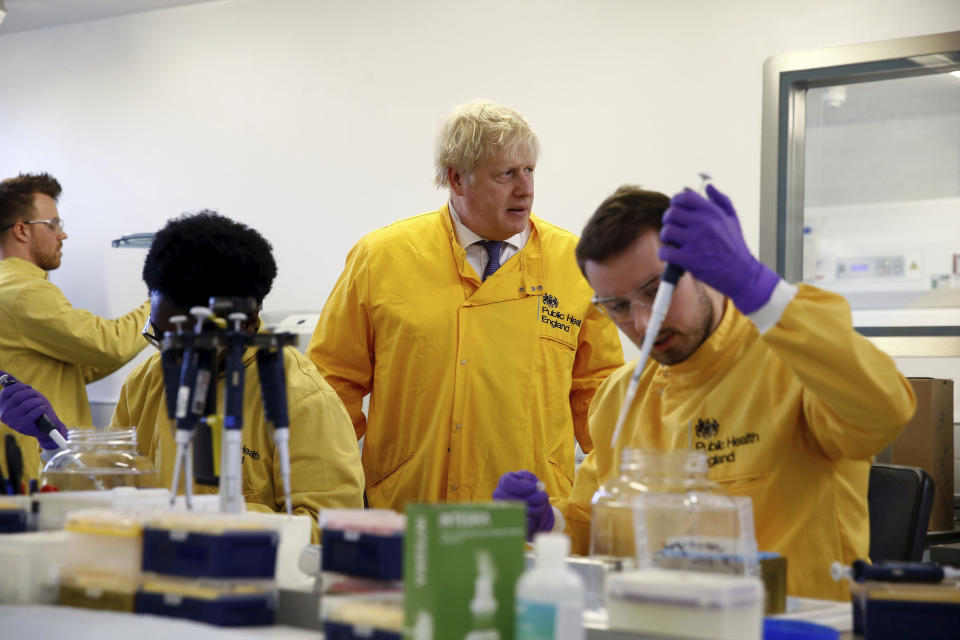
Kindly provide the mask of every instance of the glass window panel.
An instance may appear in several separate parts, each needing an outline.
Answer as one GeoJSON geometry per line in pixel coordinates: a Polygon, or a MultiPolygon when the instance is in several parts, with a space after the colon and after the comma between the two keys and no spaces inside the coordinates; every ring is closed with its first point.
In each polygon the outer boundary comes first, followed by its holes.
{"type": "Polygon", "coordinates": [[[805,111],[802,279],[845,295],[854,309],[896,309],[960,306],[960,77],[949,72],[879,81],[811,88],[806,92],[805,111]]]}

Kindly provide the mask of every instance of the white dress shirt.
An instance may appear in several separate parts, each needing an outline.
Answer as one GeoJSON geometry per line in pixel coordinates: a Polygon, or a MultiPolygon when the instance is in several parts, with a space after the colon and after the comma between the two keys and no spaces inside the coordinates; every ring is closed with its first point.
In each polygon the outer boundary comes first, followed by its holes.
{"type": "MultiPolygon", "coordinates": [[[[457,242],[465,249],[467,262],[472,266],[478,275],[483,274],[489,259],[486,249],[481,243],[487,240],[470,229],[462,222],[452,202],[448,202],[449,209],[457,242]]],[[[532,226],[528,224],[523,231],[503,241],[500,254],[500,262],[501,266],[524,247],[529,238],[532,226]]]]}

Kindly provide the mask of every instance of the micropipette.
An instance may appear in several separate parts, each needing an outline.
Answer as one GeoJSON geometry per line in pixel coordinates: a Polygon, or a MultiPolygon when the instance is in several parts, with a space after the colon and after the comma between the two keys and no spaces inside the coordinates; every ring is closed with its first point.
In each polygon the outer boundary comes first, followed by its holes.
{"type": "Polygon", "coordinates": [[[235,311],[226,316],[233,324],[233,329],[226,334],[227,348],[225,365],[226,375],[224,398],[224,429],[221,463],[220,509],[222,513],[242,513],[245,509],[241,486],[241,453],[242,447],[241,436],[243,424],[243,400],[245,380],[245,367],[243,363],[243,356],[248,337],[242,326],[248,317],[246,313],[235,311]]]}
{"type": "Polygon", "coordinates": [[[193,477],[193,462],[190,446],[194,430],[200,419],[204,415],[209,386],[213,373],[214,354],[211,348],[201,344],[204,320],[213,314],[207,307],[192,307],[189,312],[197,319],[195,334],[182,334],[185,345],[176,402],[176,431],[175,438],[177,449],[174,465],[171,492],[171,504],[173,504],[178,490],[180,472],[182,467],[185,478],[185,502],[188,509],[192,509],[193,477]]]}
{"type": "MultiPolygon", "coordinates": [[[[611,440],[611,448],[615,449],[620,433],[625,423],[627,414],[634,403],[640,379],[664,318],[668,310],[676,284],[686,269],[667,262],[649,315],[649,319],[642,343],[640,357],[630,379],[627,391],[611,440]]],[[[697,174],[701,181],[701,191],[710,177],[707,173],[701,172],[697,174]]]]}
{"type": "MultiPolygon", "coordinates": [[[[49,418],[44,413],[34,421],[36,426],[56,443],[60,449],[64,449],[68,448],[68,443],[61,433],[57,429],[49,418]]],[[[0,377],[0,389],[20,383],[8,374],[5,374],[0,377]]]]}
{"type": "Polygon", "coordinates": [[[955,581],[960,580],[960,569],[952,567],[935,564],[915,562],[890,562],[882,561],[875,564],[870,564],[862,560],[856,560],[848,567],[839,562],[833,562],[830,567],[831,577],[836,581],[847,579],[861,583],[867,580],[890,582],[921,583],[937,583],[947,580],[955,581]]]}
{"type": "Polygon", "coordinates": [[[263,408],[268,420],[272,421],[274,428],[274,438],[280,459],[281,475],[284,486],[285,504],[288,515],[292,515],[289,439],[289,423],[283,354],[283,334],[273,334],[268,337],[269,343],[257,351],[258,370],[260,379],[263,408]]]}

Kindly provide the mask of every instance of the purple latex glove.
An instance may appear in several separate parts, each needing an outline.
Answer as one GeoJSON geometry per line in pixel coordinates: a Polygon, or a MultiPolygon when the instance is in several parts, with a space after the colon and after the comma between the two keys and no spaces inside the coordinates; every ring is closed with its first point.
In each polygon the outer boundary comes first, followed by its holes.
{"type": "Polygon", "coordinates": [[[54,450],[60,447],[42,430],[37,426],[36,422],[41,416],[46,415],[61,434],[67,438],[67,429],[59,419],[50,404],[44,396],[30,386],[15,380],[12,376],[0,370],[0,376],[7,375],[6,385],[0,389],[0,421],[19,433],[36,438],[43,449],[54,450]]]}
{"type": "Polygon", "coordinates": [[[546,492],[538,488],[538,478],[532,473],[525,470],[513,472],[508,472],[502,475],[492,497],[496,500],[505,500],[527,502],[527,539],[531,540],[536,532],[552,531],[555,521],[555,517],[546,492]]]}
{"type": "Polygon", "coordinates": [[[736,307],[744,314],[751,314],[766,304],[779,280],[779,276],[754,257],[746,246],[736,213],[729,199],[712,185],[708,185],[706,191],[709,200],[689,189],[674,196],[664,216],[660,238],[663,243],[658,254],[661,260],[675,264],[686,269],[698,279],[730,298],[736,307]]]}

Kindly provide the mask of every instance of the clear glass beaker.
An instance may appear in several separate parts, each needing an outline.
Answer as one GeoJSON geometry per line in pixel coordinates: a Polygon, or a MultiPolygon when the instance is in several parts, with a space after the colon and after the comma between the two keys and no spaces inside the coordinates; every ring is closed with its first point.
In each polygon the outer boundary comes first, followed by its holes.
{"type": "Polygon", "coordinates": [[[633,501],[637,496],[649,493],[683,493],[689,490],[709,489],[710,483],[706,476],[706,458],[702,454],[686,450],[662,451],[624,448],[621,456],[620,475],[601,486],[594,495],[591,502],[591,531],[590,554],[598,558],[615,560],[627,568],[633,566],[636,556],[634,528],[633,501]]]}
{"type": "Polygon", "coordinates": [[[755,575],[757,570],[757,551],[751,501],[748,497],[731,497],[718,485],[708,479],[707,456],[702,453],[683,451],[684,459],[674,459],[676,471],[682,471],[682,480],[665,483],[660,490],[652,489],[633,498],[633,525],[637,566],[755,575]]]}
{"type": "Polygon", "coordinates": [[[68,435],[68,448],[60,451],[43,467],[42,481],[62,491],[97,490],[107,490],[119,487],[152,488],[157,487],[158,477],[152,461],[137,451],[137,436],[135,427],[103,429],[70,429],[68,435]]]}

